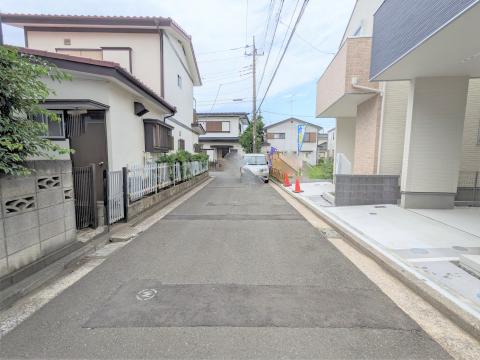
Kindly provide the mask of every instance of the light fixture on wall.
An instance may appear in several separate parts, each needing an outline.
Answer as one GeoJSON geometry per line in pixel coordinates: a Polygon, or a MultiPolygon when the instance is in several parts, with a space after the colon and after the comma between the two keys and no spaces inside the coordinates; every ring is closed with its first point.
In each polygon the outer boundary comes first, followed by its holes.
{"type": "Polygon", "coordinates": [[[145,107],[142,103],[134,101],[134,113],[138,116],[142,116],[149,112],[149,110],[145,108],[145,107]]]}

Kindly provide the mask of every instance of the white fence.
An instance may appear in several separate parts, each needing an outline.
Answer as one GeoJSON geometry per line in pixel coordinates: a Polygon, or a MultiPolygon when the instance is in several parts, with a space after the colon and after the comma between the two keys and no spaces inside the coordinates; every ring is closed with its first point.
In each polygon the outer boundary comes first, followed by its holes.
{"type": "Polygon", "coordinates": [[[128,167],[128,189],[130,201],[136,201],[149,194],[155,193],[166,187],[173,186],[178,183],[187,180],[208,170],[208,162],[194,161],[184,163],[168,164],[164,163],[160,164],[155,163],[149,164],[143,166],[135,165],[128,167]]]}
{"type": "Polygon", "coordinates": [[[123,173],[120,169],[120,171],[110,171],[108,174],[108,223],[111,224],[120,220],[124,218],[124,208],[123,185],[123,173]]]}

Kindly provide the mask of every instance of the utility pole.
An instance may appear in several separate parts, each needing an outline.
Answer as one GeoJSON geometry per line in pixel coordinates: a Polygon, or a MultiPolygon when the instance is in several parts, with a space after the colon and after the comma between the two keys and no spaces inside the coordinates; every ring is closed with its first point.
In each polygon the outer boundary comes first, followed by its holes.
{"type": "Polygon", "coordinates": [[[256,54],[257,50],[255,44],[255,36],[253,36],[253,50],[252,54],[253,64],[252,63],[253,71],[253,77],[252,75],[253,81],[253,110],[252,117],[253,115],[252,138],[252,143],[253,145],[252,152],[255,153],[257,148],[256,145],[256,130],[257,126],[256,105],[256,54]]]}
{"type": "MultiPolygon", "coordinates": [[[[255,152],[257,144],[256,134],[257,128],[257,115],[256,102],[257,98],[256,89],[256,56],[263,56],[263,51],[260,55],[257,51],[258,50],[255,45],[255,36],[253,36],[253,51],[250,53],[245,53],[246,56],[252,56],[252,69],[253,73],[252,80],[252,101],[253,105],[252,118],[253,127],[252,125],[252,143],[253,147],[252,151],[255,152]]],[[[249,47],[248,45],[245,47],[249,47]]]]}

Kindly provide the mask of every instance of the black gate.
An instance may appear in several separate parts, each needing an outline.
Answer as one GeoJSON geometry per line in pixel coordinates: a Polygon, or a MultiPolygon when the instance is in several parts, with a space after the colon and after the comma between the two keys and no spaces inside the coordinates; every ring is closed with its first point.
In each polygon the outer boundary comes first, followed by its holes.
{"type": "Polygon", "coordinates": [[[73,171],[75,206],[76,226],[78,230],[88,227],[96,228],[98,224],[97,221],[96,195],[95,178],[95,164],[84,167],[74,167],[73,171]]]}

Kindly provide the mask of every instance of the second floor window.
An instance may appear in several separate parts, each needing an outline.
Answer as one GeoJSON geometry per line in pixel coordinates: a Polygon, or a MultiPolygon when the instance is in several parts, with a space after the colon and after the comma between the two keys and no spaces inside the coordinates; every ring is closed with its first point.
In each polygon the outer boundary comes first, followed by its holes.
{"type": "Polygon", "coordinates": [[[206,132],[230,132],[230,122],[228,121],[207,121],[206,124],[206,132]]]}
{"type": "Polygon", "coordinates": [[[182,77],[179,75],[177,75],[177,84],[179,88],[182,88],[182,77]]]}
{"type": "Polygon", "coordinates": [[[285,133],[267,133],[267,139],[285,139],[285,133]]]}
{"type": "Polygon", "coordinates": [[[306,132],[304,138],[304,142],[307,143],[313,143],[317,142],[317,137],[315,132],[306,132]]]}

